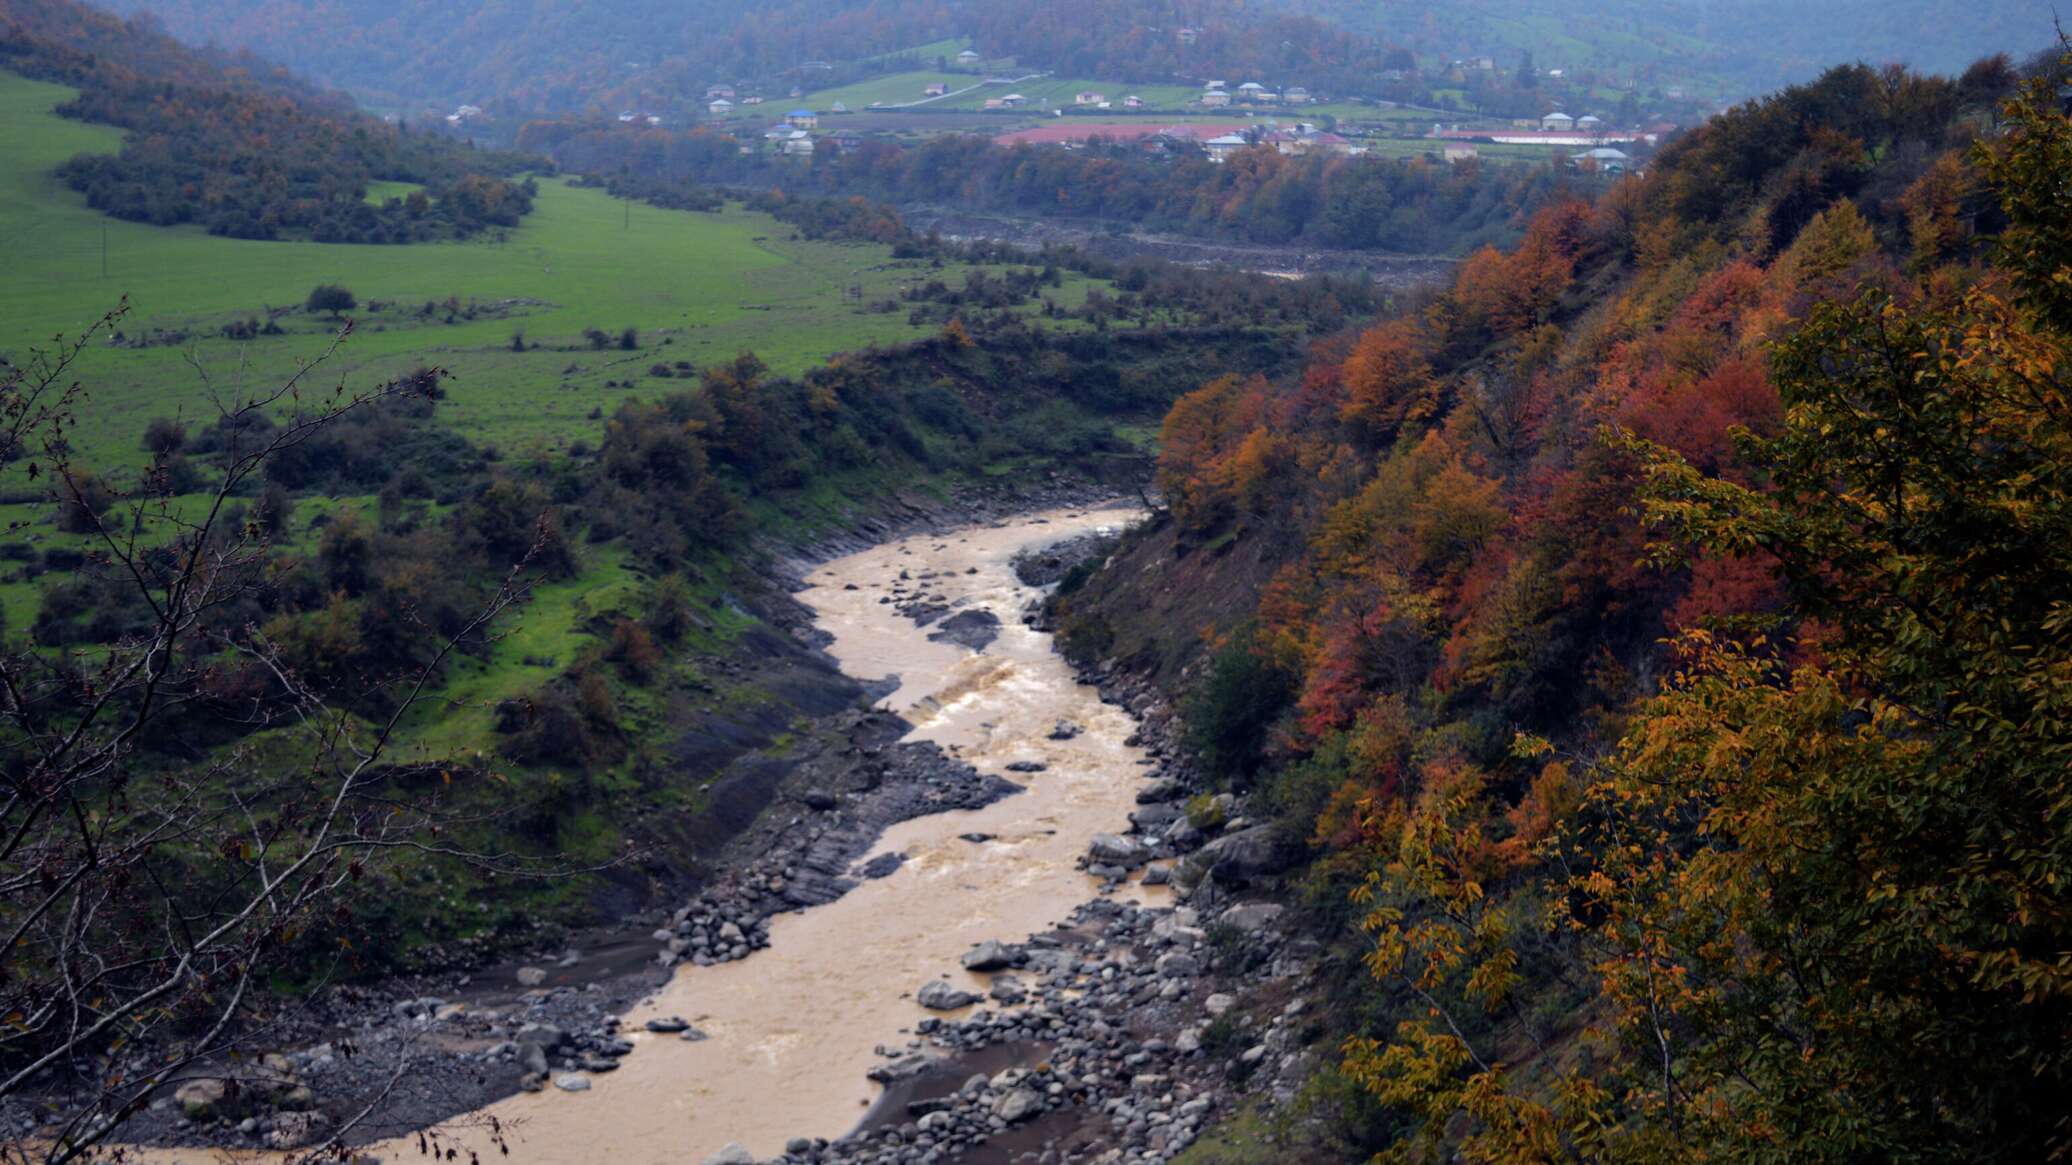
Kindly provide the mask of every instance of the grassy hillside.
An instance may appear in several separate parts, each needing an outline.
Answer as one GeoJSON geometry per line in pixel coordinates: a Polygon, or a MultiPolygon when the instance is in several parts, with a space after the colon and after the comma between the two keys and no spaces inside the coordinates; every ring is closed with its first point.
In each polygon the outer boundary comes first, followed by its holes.
{"type": "MultiPolygon", "coordinates": [[[[515,455],[557,458],[579,443],[597,444],[606,416],[627,399],[652,398],[675,385],[646,375],[656,363],[709,365],[752,350],[778,374],[799,374],[838,352],[909,340],[933,330],[862,306],[941,272],[892,261],[885,246],[799,240],[790,226],[742,209],[703,215],[633,205],[557,181],[543,183],[538,209],[506,242],[387,247],[231,240],[190,228],[162,228],[108,219],[87,208],[49,172],[74,153],[115,149],[121,133],[52,115],[69,90],[0,72],[0,150],[15,163],[0,175],[0,242],[12,258],[0,288],[0,352],[17,358],[59,333],[76,333],[126,295],[132,312],[119,326],[130,346],[97,343],[77,368],[93,395],[73,438],[85,462],[124,481],[148,461],[138,439],[150,418],[176,415],[196,429],[214,417],[200,367],[217,383],[276,383],[332,346],[334,322],[298,309],[316,283],[343,283],[362,300],[360,328],[328,364],[322,382],[366,388],[430,363],[449,369],[442,420],[470,439],[515,455]],[[292,305],[277,321],[286,334],[248,341],[224,337],[220,329],[292,305]],[[595,351],[582,334],[593,327],[613,336],[610,347],[595,351]],[[617,339],[626,327],[637,330],[639,349],[622,350],[617,339]],[[513,334],[523,331],[529,351],[514,351],[513,334]],[[852,284],[865,292],[861,303],[844,295],[852,284]],[[449,297],[463,306],[448,324],[449,297]]],[[[607,555],[536,604],[527,629],[481,666],[463,668],[455,697],[497,699],[553,670],[514,662],[562,657],[579,620],[564,609],[572,596],[615,592],[621,562],[607,555]]],[[[87,549],[89,536],[60,532],[43,502],[0,504],[0,517],[43,548],[87,549]]],[[[475,712],[438,724],[426,746],[458,752],[480,746],[489,714],[478,702],[475,712]]],[[[29,625],[41,601],[38,581],[12,576],[0,582],[0,613],[13,628],[29,625]]],[[[1090,281],[1069,274],[1051,297],[1065,306],[1084,302],[1090,281]]],[[[366,509],[371,498],[336,503],[366,509]]],[[[305,520],[331,507],[304,508],[305,520]]]]}
{"type": "MultiPolygon", "coordinates": [[[[222,326],[302,301],[317,283],[343,283],[360,297],[407,306],[369,314],[331,372],[369,383],[433,362],[455,371],[447,413],[469,436],[511,448],[561,448],[598,430],[590,411],[615,408],[619,394],[602,383],[638,377],[657,360],[710,364],[753,349],[778,372],[796,373],[839,351],[919,337],[903,314],[869,314],[842,292],[860,285],[864,302],[886,299],[922,273],[891,263],[888,248],[798,240],[784,223],[741,210],[699,215],[635,206],[557,181],[543,182],[536,212],[504,242],[394,247],[244,241],[106,219],[58,184],[49,171],[74,153],[116,149],[120,132],[59,118],[50,112],[70,91],[0,72],[0,150],[11,162],[0,176],[0,239],[10,255],[9,276],[0,282],[0,351],[19,353],[59,332],[74,332],[126,295],[133,309],[124,333],[185,332],[200,363],[224,376],[243,364],[247,379],[279,378],[328,346],[330,326],[322,317],[282,318],[291,335],[247,344],[218,337],[222,326]],[[572,353],[592,327],[612,333],[638,328],[641,350],[572,353]],[[424,302],[449,299],[497,307],[447,325],[443,308],[426,322],[414,315],[424,302]],[[514,352],[510,338],[520,329],[540,351],[514,352]]],[[[136,437],[151,416],[197,411],[205,397],[183,342],[142,348],[98,348],[82,369],[96,389],[95,409],[78,438],[89,460],[105,467],[142,464],[136,437]]],[[[1072,281],[1056,298],[1084,299],[1084,281],[1072,281]]]]}

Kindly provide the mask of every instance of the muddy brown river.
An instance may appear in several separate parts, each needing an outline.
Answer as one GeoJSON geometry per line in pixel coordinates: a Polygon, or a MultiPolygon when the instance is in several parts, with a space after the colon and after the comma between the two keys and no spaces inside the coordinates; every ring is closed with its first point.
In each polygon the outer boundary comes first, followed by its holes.
{"type": "MultiPolygon", "coordinates": [[[[1017,940],[1050,928],[1097,892],[1098,882],[1075,868],[1093,833],[1123,829],[1143,773],[1131,718],[1076,681],[1045,635],[1020,625],[1021,610],[1040,593],[1019,583],[1009,562],[1018,551],[1125,523],[1131,511],[1069,509],[881,545],[813,569],[801,598],[813,611],[845,673],[867,680],[896,675],[900,686],[882,702],[914,725],[910,738],[936,742],[957,757],[1025,788],[982,810],[921,818],[890,829],[870,855],[899,852],[908,860],[890,877],[865,882],[836,902],[772,919],[769,947],[741,961],[708,967],[682,966],[668,985],[627,1014],[625,1027],[638,1046],[616,1072],[594,1076],[589,1092],[518,1094],[473,1115],[496,1117],[517,1160],[695,1165],[731,1141],[762,1158],[779,1154],[792,1136],[838,1138],[853,1129],[880,1089],[864,1075],[883,1059],[874,1049],[903,1046],[914,1023],[928,1015],[911,997],[936,976],[982,993],[989,977],[963,971],[958,958],[981,939],[1017,940]],[[982,653],[937,641],[886,602],[903,570],[925,594],[943,596],[953,612],[983,607],[1001,619],[1000,635],[982,653]],[[643,1032],[643,1021],[680,1015],[710,1035],[702,1043],[643,1032]],[[1047,739],[1060,719],[1084,729],[1070,741],[1047,739]],[[1043,763],[1042,773],[1007,772],[1017,760],[1043,763]],[[974,832],[995,838],[976,845],[959,837],[974,832]]],[[[369,1146],[386,1160],[416,1159],[416,1140],[369,1146]]],[[[463,1131],[458,1144],[498,1157],[486,1136],[463,1131]]],[[[155,1160],[221,1160],[217,1154],[158,1152],[155,1160]]],[[[1133,885],[1131,896],[1150,901],[1164,890],[1133,885]]]]}

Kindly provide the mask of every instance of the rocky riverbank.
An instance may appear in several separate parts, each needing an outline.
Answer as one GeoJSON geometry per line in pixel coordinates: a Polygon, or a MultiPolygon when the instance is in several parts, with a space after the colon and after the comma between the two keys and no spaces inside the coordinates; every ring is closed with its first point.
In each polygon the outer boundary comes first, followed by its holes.
{"type": "MultiPolygon", "coordinates": [[[[786,1158],[799,1161],[1167,1161],[1258,1082],[1300,1079],[1302,1025],[1279,1011],[1303,991],[1310,954],[1281,936],[1279,908],[1242,899],[1286,859],[1270,834],[1246,826],[1236,801],[1202,797],[1194,774],[1170,749],[1171,716],[1147,684],[1081,669],[1080,676],[1137,718],[1141,781],[1126,831],[1092,838],[1082,865],[1105,889],[1052,930],[979,943],[963,963],[988,979],[975,991],[938,979],[913,986],[925,1017],[887,1039],[872,1077],[888,1085],[878,1106],[848,1138],[793,1139],[786,1158]],[[1216,976],[1245,976],[1246,992],[1228,992],[1216,976]],[[1181,902],[1146,904],[1168,882],[1181,902]]],[[[660,985],[677,962],[708,966],[753,958],[768,942],[773,918],[837,900],[860,884],[898,872],[907,855],[896,851],[863,860],[886,829],[923,816],[990,805],[1018,788],[926,743],[901,743],[907,721],[853,708],[823,717],[821,740],[775,784],[772,803],[729,846],[726,868],[672,910],[635,920],[642,930],[444,978],[402,981],[326,999],[326,1039],[304,1039],[276,1063],[294,1087],[240,1088],[207,1107],[165,1096],[145,1118],[160,1143],[279,1147],[338,1135],[355,1144],[443,1120],[523,1088],[586,1092],[657,1038],[698,1042],[706,1035],[695,1013],[660,1013],[625,1031],[617,1015],[660,985]]],[[[916,569],[885,580],[876,599],[925,628],[962,615],[947,577],[916,569]]],[[[1108,544],[1092,539],[1015,562],[1023,580],[1053,579],[1108,544]]],[[[1000,629],[969,620],[981,641],[955,640],[981,654],[1000,629]]],[[[1072,741],[1081,726],[1064,718],[1047,728],[1051,741],[1072,741]]],[[[1005,764],[1010,773],[1041,774],[1044,764],[1005,764]]],[[[982,847],[992,836],[974,832],[964,843],[982,847]]]]}
{"type": "MultiPolygon", "coordinates": [[[[1059,473],[1034,481],[977,484],[940,499],[923,495],[892,499],[852,522],[804,541],[765,548],[770,567],[737,600],[767,627],[739,659],[712,661],[714,674],[784,694],[783,715],[689,722],[675,750],[685,770],[708,772],[709,816],[690,831],[661,822],[638,844],[649,856],[639,885],[627,878],[609,898],[625,915],[586,931],[544,931],[527,950],[457,943],[433,955],[435,970],[320,990],[262,1016],[266,1065],[203,1064],[169,1085],[124,1131],[135,1144],[286,1149],[329,1141],[364,1144],[434,1125],[523,1090],[613,1069],[629,1048],[614,1017],[667,981],[670,966],[738,960],[766,943],[771,914],[830,901],[855,884],[897,866],[855,864],[887,827],[914,817],[984,805],[1017,789],[923,745],[896,744],[910,727],[900,717],[861,709],[877,693],[841,675],[808,611],[791,596],[813,565],[893,538],[996,521],[1033,508],[1088,504],[1109,496],[1110,488],[1059,473]],[[770,740],[781,733],[795,737],[783,756],[771,756],[770,740]]],[[[976,647],[998,628],[970,617],[943,631],[976,647]]]]}
{"type": "MultiPolygon", "coordinates": [[[[1295,858],[1266,828],[1246,825],[1234,798],[1208,799],[1201,824],[1172,804],[1200,790],[1195,772],[1171,750],[1172,715],[1147,682],[1086,667],[1081,677],[1140,718],[1142,745],[1159,763],[1147,770],[1129,832],[1093,838],[1085,862],[1115,896],[1129,893],[1128,871],[1143,868],[1147,884],[1171,880],[1177,904],[1158,907],[1106,895],[1084,903],[1053,930],[975,946],[964,966],[992,974],[987,994],[916,991],[923,1007],[965,1014],[920,1019],[901,1043],[886,1046],[873,1076],[888,1093],[856,1132],[839,1140],[796,1138],[771,1162],[786,1165],[908,1165],[912,1163],[1161,1165],[1187,1149],[1209,1125],[1253,1097],[1284,1104],[1318,1065],[1312,1014],[1320,952],[1312,941],[1290,934],[1284,907],[1257,892],[1295,858]]],[[[736,1165],[757,1159],[732,1145],[705,1165],[736,1165]]]]}

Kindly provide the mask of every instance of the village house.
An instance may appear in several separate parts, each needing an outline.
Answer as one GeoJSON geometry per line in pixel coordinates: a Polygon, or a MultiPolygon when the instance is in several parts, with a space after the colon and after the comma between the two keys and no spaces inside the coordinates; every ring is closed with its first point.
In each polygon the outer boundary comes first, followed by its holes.
{"type": "Polygon", "coordinates": [[[836,101],[832,105],[829,113],[839,115],[851,112],[844,102],[836,101]]]}
{"type": "Polygon", "coordinates": [[[1201,30],[1193,27],[1183,27],[1177,31],[1177,37],[1181,44],[1192,45],[1198,41],[1201,30]]]}
{"type": "Polygon", "coordinates": [[[1106,95],[1096,91],[1082,91],[1074,95],[1074,100],[1076,105],[1084,106],[1089,105],[1098,105],[1107,101],[1106,95]]]}
{"type": "Polygon", "coordinates": [[[485,112],[481,107],[471,104],[462,104],[457,107],[454,113],[447,115],[446,120],[449,124],[459,126],[471,120],[486,118],[485,112]]]}
{"type": "Polygon", "coordinates": [[[950,86],[945,82],[933,82],[926,85],[924,89],[924,97],[938,97],[947,95],[950,86]]]}
{"type": "Polygon", "coordinates": [[[1608,174],[1625,174],[1631,166],[1631,157],[1623,151],[1608,147],[1598,147],[1572,156],[1571,162],[1577,169],[1608,174]]]}
{"type": "Polygon", "coordinates": [[[1264,100],[1268,94],[1267,88],[1256,82],[1246,82],[1238,87],[1238,95],[1240,99],[1249,102],[1258,102],[1264,100]]]}
{"type": "Polygon", "coordinates": [[[750,96],[742,99],[741,103],[744,105],[759,105],[764,103],[764,98],[760,96],[750,96]]]}
{"type": "Polygon", "coordinates": [[[1020,108],[1027,103],[1028,99],[1025,95],[1017,93],[1011,93],[999,98],[1001,108],[1010,109],[1020,108]]]}
{"type": "Polygon", "coordinates": [[[705,95],[708,100],[716,100],[720,99],[733,100],[737,95],[735,88],[725,85],[714,85],[707,88],[705,95]]]}
{"type": "Polygon", "coordinates": [[[1443,158],[1447,163],[1454,164],[1477,159],[1479,155],[1479,146],[1474,143],[1453,142],[1443,145],[1443,158]]]}
{"type": "Polygon", "coordinates": [[[850,153],[855,151],[863,145],[863,138],[857,131],[844,129],[833,135],[833,144],[843,153],[850,153]]]}
{"type": "Polygon", "coordinates": [[[1228,134],[1208,139],[1203,144],[1212,163],[1223,163],[1233,154],[1248,147],[1250,143],[1240,134],[1228,134]]]}
{"type": "Polygon", "coordinates": [[[1203,107],[1215,108],[1228,107],[1232,102],[1232,95],[1226,91],[1219,89],[1206,90],[1201,96],[1200,103],[1203,107]]]}
{"type": "Polygon", "coordinates": [[[1283,95],[1283,101],[1287,104],[1307,104],[1313,100],[1311,93],[1304,87],[1297,86],[1288,88],[1283,95]]]}
{"type": "Polygon", "coordinates": [[[990,111],[999,110],[1005,108],[1003,100],[999,98],[988,98],[984,100],[983,109],[990,111]]]}
{"type": "Polygon", "coordinates": [[[815,144],[811,136],[803,131],[796,131],[782,142],[781,148],[784,155],[796,157],[810,157],[815,151],[815,144]]]}
{"type": "Polygon", "coordinates": [[[720,98],[710,102],[708,107],[711,114],[715,116],[725,116],[731,113],[735,107],[733,102],[724,98],[720,98]]]}
{"type": "Polygon", "coordinates": [[[982,58],[979,53],[971,49],[966,49],[958,53],[956,59],[959,64],[968,67],[979,65],[982,58]]]}
{"type": "Polygon", "coordinates": [[[1134,95],[1130,95],[1125,97],[1123,104],[1126,109],[1140,109],[1145,107],[1145,103],[1141,97],[1134,95]]]}
{"type": "Polygon", "coordinates": [[[818,115],[810,109],[795,109],[786,115],[786,123],[794,128],[803,130],[818,127],[818,115]]]}
{"type": "Polygon", "coordinates": [[[1558,111],[1554,111],[1541,118],[1540,123],[1543,130],[1558,132],[1572,130],[1575,126],[1575,119],[1565,113],[1558,111]]]}

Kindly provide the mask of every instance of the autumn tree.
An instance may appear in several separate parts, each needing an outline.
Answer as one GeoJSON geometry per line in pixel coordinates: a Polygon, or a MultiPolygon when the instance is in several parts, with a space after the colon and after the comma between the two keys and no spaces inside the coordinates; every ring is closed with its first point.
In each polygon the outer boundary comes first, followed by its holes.
{"type": "Polygon", "coordinates": [[[1734,1156],[1776,1152],[1795,1160],[1956,1159],[1983,1145],[2010,1159],[2051,1160],[2072,1150],[2061,1104],[2072,1077],[2072,773],[2072,551],[2072,320],[2062,308],[2072,265],[2072,215],[2060,183],[2072,135],[2040,83],[2010,110],[2013,135],[1980,155],[2012,225],[1999,248],[2013,287],[1988,282],[1950,309],[1909,307],[1879,292],[1820,308],[1772,361],[1787,410],[1778,436],[1742,438],[1769,489],[1709,478],[1666,450],[1649,449],[1647,513],[1677,555],[1685,548],[1770,562],[1798,612],[1822,626],[1817,651],[1797,662],[1768,648],[1692,634],[1677,681],[1647,707],[1595,796],[1607,813],[1601,866],[1577,884],[1603,918],[1605,982],[1637,1053],[1662,1066],[1637,1089],[1661,1120],[1734,1156]]]}

